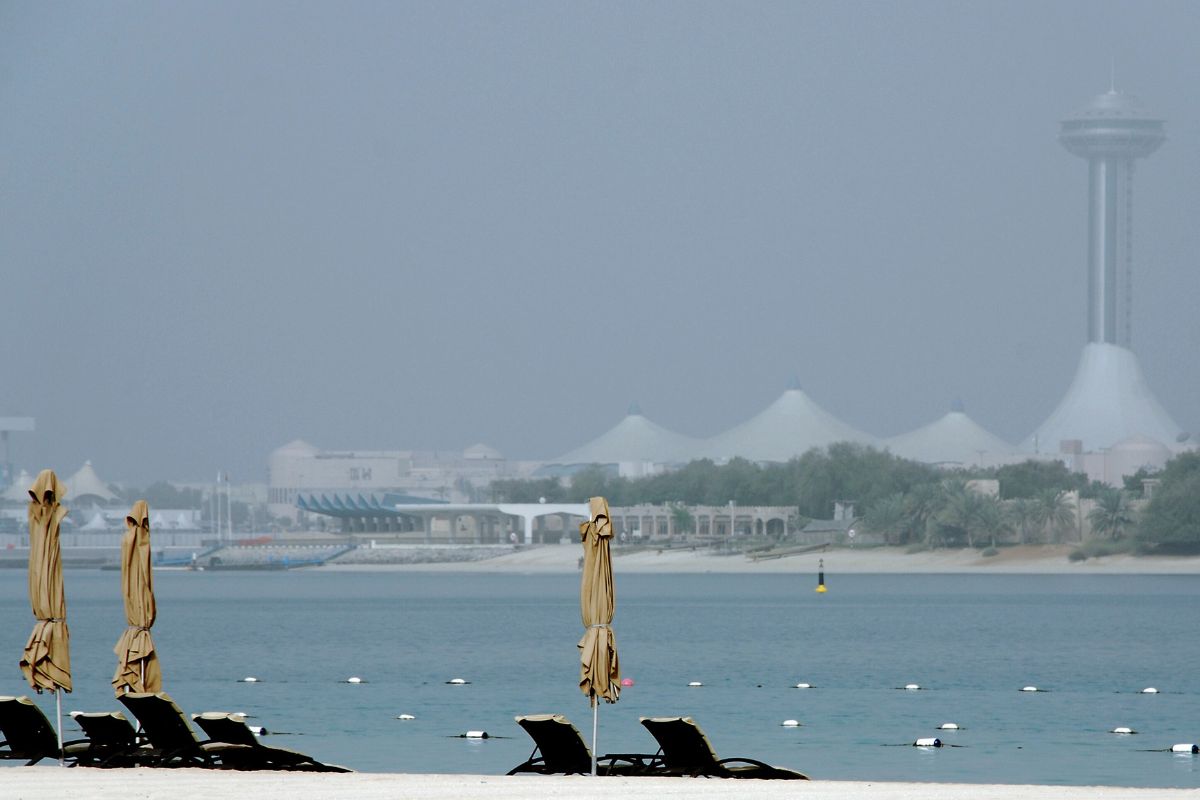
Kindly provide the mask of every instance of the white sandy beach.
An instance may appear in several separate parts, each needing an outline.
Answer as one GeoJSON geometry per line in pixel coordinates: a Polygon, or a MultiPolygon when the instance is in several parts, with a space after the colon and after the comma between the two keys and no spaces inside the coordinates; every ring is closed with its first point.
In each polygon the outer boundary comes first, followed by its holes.
{"type": "MultiPolygon", "coordinates": [[[[1119,555],[1074,562],[1069,560],[1070,546],[1037,545],[1001,549],[998,555],[984,558],[975,549],[937,550],[908,553],[896,547],[841,548],[757,561],[743,555],[713,555],[707,550],[682,548],[625,550],[614,548],[614,570],[628,573],[816,573],[821,558],[830,579],[838,573],[889,573],[1052,574],[1075,575],[1108,574],[1200,574],[1200,557],[1154,557],[1119,555]]],[[[580,548],[574,541],[563,544],[536,546],[482,561],[401,565],[326,565],[325,570],[367,570],[523,573],[577,573],[580,548]]]]}
{"type": "Polygon", "coordinates": [[[326,800],[330,798],[432,800],[544,798],[650,800],[669,798],[804,798],[808,800],[1025,800],[1036,798],[1075,800],[1179,800],[1200,797],[1200,789],[1146,789],[1111,787],[1066,787],[1005,785],[821,781],[810,782],[668,778],[593,778],[582,776],[518,776],[386,774],[309,774],[266,772],[231,772],[190,769],[63,769],[50,767],[0,769],[0,795],[7,800],[45,800],[49,798],[86,798],[90,800],[128,800],[132,798],[198,800],[213,798],[252,797],[256,800],[326,800]]]}

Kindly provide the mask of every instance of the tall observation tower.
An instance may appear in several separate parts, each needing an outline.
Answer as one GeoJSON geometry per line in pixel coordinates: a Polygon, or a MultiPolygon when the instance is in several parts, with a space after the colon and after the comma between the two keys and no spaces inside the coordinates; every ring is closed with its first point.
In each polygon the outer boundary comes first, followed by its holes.
{"type": "Polygon", "coordinates": [[[1062,122],[1059,140],[1068,151],[1088,160],[1088,249],[1087,342],[1072,384],[1054,412],[1023,442],[1023,449],[1056,454],[1064,444],[1087,451],[1098,451],[1134,437],[1153,439],[1173,449],[1182,441],[1180,429],[1157,401],[1144,378],[1131,346],[1132,310],[1132,236],[1133,176],[1135,159],[1144,158],[1155,152],[1165,139],[1164,122],[1146,113],[1136,97],[1113,89],[1096,97],[1083,109],[1062,122]]]}
{"type": "Polygon", "coordinates": [[[1165,139],[1163,120],[1150,117],[1132,95],[1111,90],[1098,96],[1081,111],[1063,121],[1059,140],[1068,151],[1088,160],[1089,178],[1088,215],[1088,341],[1110,343],[1130,347],[1132,314],[1132,222],[1134,161],[1154,153],[1165,139]]]}

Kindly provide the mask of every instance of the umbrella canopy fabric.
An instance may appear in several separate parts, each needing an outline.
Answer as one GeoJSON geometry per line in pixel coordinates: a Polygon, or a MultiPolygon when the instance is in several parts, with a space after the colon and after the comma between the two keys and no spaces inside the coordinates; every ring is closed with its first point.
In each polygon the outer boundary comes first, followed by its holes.
{"type": "Polygon", "coordinates": [[[127,692],[146,692],[153,693],[161,691],[161,670],[150,629],[155,622],[156,612],[151,562],[150,515],[147,501],[139,500],[134,505],[126,519],[127,530],[122,539],[122,588],[128,626],[114,648],[117,658],[117,668],[112,681],[117,696],[127,692]]]}
{"type": "Polygon", "coordinates": [[[60,526],[68,511],[59,502],[64,495],[64,490],[53,470],[42,470],[29,491],[31,499],[28,508],[30,546],[29,565],[29,593],[32,610],[37,622],[25,647],[20,667],[31,687],[39,693],[46,690],[72,690],[69,650],[69,633],[66,621],[66,604],[63,583],[60,543],[60,526]]]}
{"type": "Polygon", "coordinates": [[[620,670],[614,635],[611,629],[615,601],[610,552],[610,541],[613,534],[607,501],[600,497],[592,497],[589,504],[590,520],[580,525],[584,556],[581,590],[581,615],[585,633],[578,645],[581,651],[580,689],[586,696],[602,698],[611,704],[617,702],[620,691],[620,670]]]}

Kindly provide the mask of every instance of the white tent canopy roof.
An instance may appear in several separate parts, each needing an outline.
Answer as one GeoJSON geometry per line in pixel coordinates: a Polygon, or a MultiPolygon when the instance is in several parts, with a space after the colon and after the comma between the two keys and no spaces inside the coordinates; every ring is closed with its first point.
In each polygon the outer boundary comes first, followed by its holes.
{"type": "Polygon", "coordinates": [[[635,404],[626,416],[612,428],[592,441],[554,460],[558,464],[604,464],[634,462],[644,462],[662,464],[683,463],[693,458],[699,443],[690,437],[669,430],[651,421],[641,414],[635,404]]]}
{"type": "Polygon", "coordinates": [[[979,425],[960,409],[955,409],[934,422],[915,430],[885,440],[884,444],[891,452],[899,457],[930,464],[972,464],[984,457],[1006,456],[1016,454],[1016,448],[988,431],[979,425]]]}
{"type": "Polygon", "coordinates": [[[26,470],[22,469],[11,485],[0,496],[3,500],[12,502],[27,503],[30,499],[28,492],[30,486],[32,486],[34,479],[26,470]]]}
{"type": "Polygon", "coordinates": [[[89,531],[103,531],[109,529],[109,525],[102,512],[96,511],[88,522],[81,527],[80,530],[89,531]]]}
{"type": "Polygon", "coordinates": [[[272,455],[283,454],[315,455],[319,453],[319,449],[307,442],[301,439],[296,439],[276,449],[272,455]]]}
{"type": "Polygon", "coordinates": [[[1144,378],[1135,354],[1126,348],[1106,343],[1088,343],[1085,348],[1072,384],[1056,409],[1021,445],[1021,450],[1058,453],[1061,440],[1081,440],[1084,452],[1093,452],[1112,447],[1120,441],[1139,435],[1158,441],[1175,450],[1182,430],[1157,401],[1144,378]]]}
{"type": "Polygon", "coordinates": [[[702,447],[702,454],[717,459],[741,457],[754,461],[773,462],[785,462],[814,448],[821,448],[837,442],[850,442],[864,444],[875,444],[873,437],[841,421],[815,403],[802,389],[793,388],[786,391],[773,403],[753,418],[709,439],[702,447]]]}
{"type": "Polygon", "coordinates": [[[111,502],[117,500],[117,496],[110,491],[94,470],[90,461],[86,461],[84,465],[74,474],[65,480],[68,499],[77,501],[81,498],[91,496],[99,498],[105,502],[111,502]]]}
{"type": "Polygon", "coordinates": [[[463,458],[470,460],[503,460],[503,455],[497,450],[483,443],[478,443],[467,448],[463,452],[463,458]]]}

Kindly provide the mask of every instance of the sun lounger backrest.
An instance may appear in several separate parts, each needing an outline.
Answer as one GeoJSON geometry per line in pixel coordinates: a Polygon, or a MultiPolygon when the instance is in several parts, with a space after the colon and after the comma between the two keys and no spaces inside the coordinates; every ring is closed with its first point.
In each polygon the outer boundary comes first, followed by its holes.
{"type": "Polygon", "coordinates": [[[591,753],[578,730],[571,722],[561,715],[555,714],[542,714],[517,717],[516,721],[527,732],[537,745],[548,771],[568,774],[591,773],[591,753]]]}
{"type": "Polygon", "coordinates": [[[38,755],[57,753],[58,743],[56,731],[38,706],[26,696],[14,697],[0,697],[0,732],[7,743],[7,749],[14,754],[31,758],[38,755]]]}
{"type": "Polygon", "coordinates": [[[641,722],[660,745],[663,762],[669,770],[685,772],[705,771],[715,768],[718,763],[718,759],[708,739],[696,723],[689,717],[670,717],[666,718],[641,718],[641,722]]]}
{"type": "Polygon", "coordinates": [[[167,693],[129,693],[121,695],[119,699],[137,718],[148,739],[155,748],[173,750],[198,744],[195,734],[189,725],[182,711],[167,693]]]}
{"type": "Polygon", "coordinates": [[[205,712],[191,717],[212,741],[253,746],[260,746],[253,732],[245,723],[243,715],[224,712],[205,712]]]}
{"type": "Polygon", "coordinates": [[[72,711],[71,716],[79,725],[90,742],[97,745],[122,747],[133,745],[136,739],[136,731],[124,715],[119,712],[88,712],[72,711]]]}

